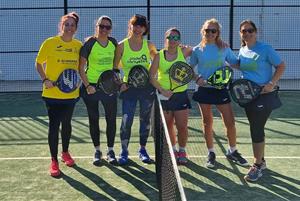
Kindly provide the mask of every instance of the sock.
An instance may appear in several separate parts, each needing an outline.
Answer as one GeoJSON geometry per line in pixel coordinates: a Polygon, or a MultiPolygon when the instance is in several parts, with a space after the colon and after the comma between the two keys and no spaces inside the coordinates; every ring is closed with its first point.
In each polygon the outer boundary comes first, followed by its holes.
{"type": "Polygon", "coordinates": [[[100,151],[100,146],[95,146],[95,150],[98,151],[100,151]]]}
{"type": "Polygon", "coordinates": [[[185,152],[185,147],[179,147],[179,152],[185,152]]]}
{"type": "Polygon", "coordinates": [[[237,150],[236,147],[237,146],[232,146],[234,147],[229,147],[230,153],[232,153],[237,150]]]}
{"type": "Polygon", "coordinates": [[[177,152],[176,145],[172,146],[173,150],[173,152],[177,152]]]}
{"type": "Polygon", "coordinates": [[[209,150],[208,148],[208,153],[211,152],[215,152],[214,148],[210,148],[209,150]]]}

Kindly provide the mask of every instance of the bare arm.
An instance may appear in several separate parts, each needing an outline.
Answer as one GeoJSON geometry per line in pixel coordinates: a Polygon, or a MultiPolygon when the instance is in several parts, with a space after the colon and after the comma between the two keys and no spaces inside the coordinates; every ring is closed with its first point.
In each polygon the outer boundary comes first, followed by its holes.
{"type": "Polygon", "coordinates": [[[156,57],[157,51],[157,50],[155,46],[152,42],[148,41],[148,46],[150,53],[151,60],[154,60],[155,55],[156,57]]]}
{"type": "Polygon", "coordinates": [[[79,73],[82,80],[83,84],[84,85],[86,89],[88,94],[94,94],[96,92],[96,88],[90,85],[90,84],[87,77],[85,72],[85,68],[87,61],[87,59],[81,56],[79,62],[79,73]]]}
{"type": "Polygon", "coordinates": [[[114,62],[113,61],[114,68],[118,69],[120,61],[122,57],[124,49],[124,43],[122,42],[120,43],[119,43],[115,51],[114,62]]]}
{"type": "Polygon", "coordinates": [[[276,65],[276,69],[270,82],[264,86],[263,91],[264,92],[268,92],[272,91],[274,87],[277,83],[283,74],[284,73],[285,67],[286,67],[284,62],[281,62],[277,67],[276,65]]]}
{"type": "Polygon", "coordinates": [[[50,88],[54,87],[54,86],[51,80],[48,79],[45,73],[45,71],[43,66],[44,65],[36,62],[36,67],[37,71],[39,74],[41,78],[43,83],[47,89],[50,88]]]}

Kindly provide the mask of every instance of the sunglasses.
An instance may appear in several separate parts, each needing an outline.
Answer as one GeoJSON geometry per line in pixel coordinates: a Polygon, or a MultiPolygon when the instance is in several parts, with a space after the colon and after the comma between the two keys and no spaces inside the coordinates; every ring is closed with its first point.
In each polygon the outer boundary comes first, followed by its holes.
{"type": "Polygon", "coordinates": [[[100,23],[99,28],[102,29],[111,30],[112,26],[108,25],[101,25],[100,23]]]}
{"type": "Polygon", "coordinates": [[[166,37],[168,40],[179,41],[180,40],[180,36],[178,35],[170,35],[166,37]]]}
{"type": "Polygon", "coordinates": [[[204,31],[207,33],[212,33],[213,34],[217,33],[218,30],[216,29],[205,29],[204,31]]]}
{"type": "Polygon", "coordinates": [[[240,32],[244,34],[248,32],[249,33],[251,34],[255,32],[255,29],[251,28],[249,29],[244,29],[240,31],[240,32]]]}

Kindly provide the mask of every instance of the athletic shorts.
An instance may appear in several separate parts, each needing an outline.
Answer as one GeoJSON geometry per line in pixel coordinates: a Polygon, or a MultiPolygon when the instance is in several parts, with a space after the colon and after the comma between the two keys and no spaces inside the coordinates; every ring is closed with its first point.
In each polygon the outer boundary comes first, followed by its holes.
{"type": "Polygon", "coordinates": [[[203,87],[198,87],[198,91],[194,92],[192,99],[200,104],[207,104],[218,105],[230,103],[231,101],[229,94],[227,89],[222,89],[220,90],[215,88],[203,87]]]}
{"type": "Polygon", "coordinates": [[[183,91],[185,92],[181,92],[175,93],[171,96],[169,100],[161,100],[162,107],[164,111],[177,111],[181,110],[190,109],[191,108],[191,104],[188,96],[187,91],[183,91]]]}

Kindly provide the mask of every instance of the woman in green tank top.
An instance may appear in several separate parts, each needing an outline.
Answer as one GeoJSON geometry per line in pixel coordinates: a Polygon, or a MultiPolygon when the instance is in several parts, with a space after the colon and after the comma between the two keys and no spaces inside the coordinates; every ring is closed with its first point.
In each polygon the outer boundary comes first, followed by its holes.
{"type": "Polygon", "coordinates": [[[151,61],[157,52],[154,44],[142,37],[148,34],[148,22],[145,16],[136,14],[128,21],[128,37],[119,43],[116,53],[114,64],[114,68],[118,68],[120,61],[124,74],[120,97],[122,100],[122,114],[123,116],[120,131],[122,150],[118,161],[120,165],[125,165],[128,161],[128,146],[131,134],[131,128],[133,121],[137,102],[139,102],[140,109],[140,148],[138,152],[140,160],[145,163],[150,163],[152,162],[145,148],[149,134],[150,128],[150,117],[151,109],[155,95],[155,88],[150,84],[143,88],[128,87],[127,80],[130,69],[137,65],[141,65],[148,69],[149,69],[151,61]]]}
{"type": "Polygon", "coordinates": [[[165,34],[165,48],[160,51],[155,57],[150,69],[151,82],[155,88],[157,88],[160,94],[169,99],[161,100],[161,102],[169,133],[175,156],[178,163],[183,165],[187,163],[187,158],[185,148],[187,143],[188,137],[188,131],[187,126],[189,110],[191,107],[190,101],[188,97],[187,90],[187,85],[182,86],[173,91],[170,85],[169,70],[173,63],[178,62],[176,61],[186,62],[186,58],[191,55],[192,49],[191,47],[180,47],[180,39],[181,35],[178,29],[174,28],[168,29],[165,34]],[[177,150],[176,145],[177,143],[175,127],[176,126],[178,133],[178,138],[179,150],[177,150]]]}

